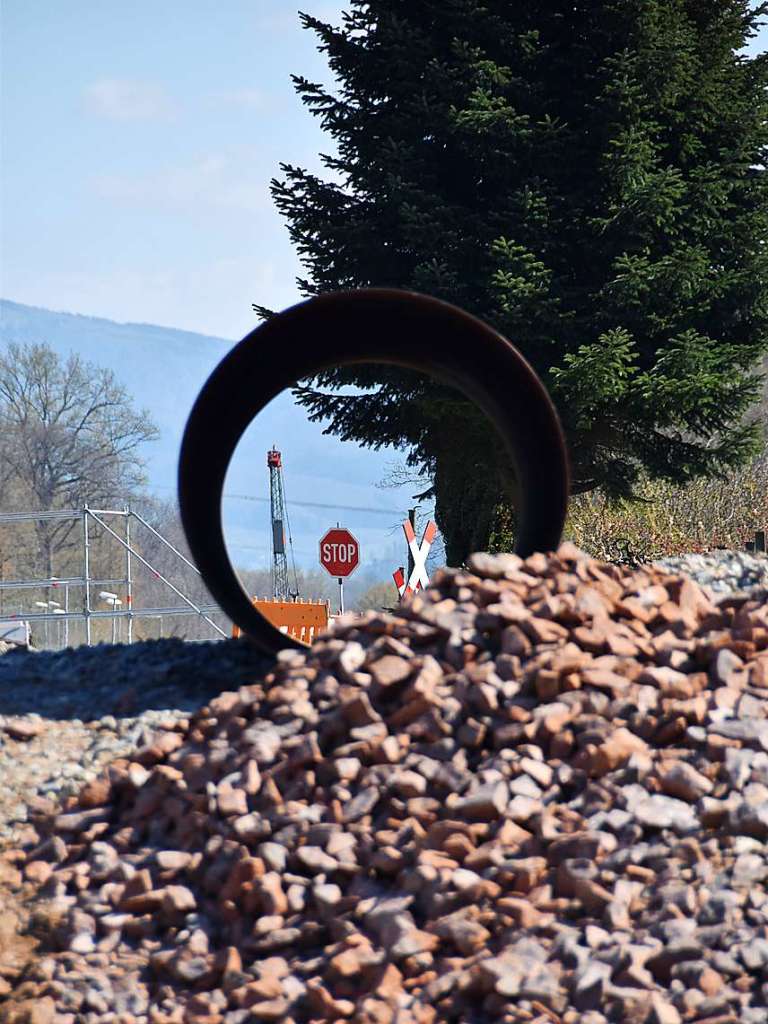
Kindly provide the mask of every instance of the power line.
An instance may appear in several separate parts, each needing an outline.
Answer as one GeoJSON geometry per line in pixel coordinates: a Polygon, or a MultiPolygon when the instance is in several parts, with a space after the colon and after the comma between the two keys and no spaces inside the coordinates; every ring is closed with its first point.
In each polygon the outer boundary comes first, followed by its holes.
{"type": "MultiPolygon", "coordinates": [[[[290,505],[294,506],[332,510],[367,513],[372,514],[401,516],[405,513],[401,510],[343,505],[337,504],[302,501],[293,500],[290,505]]],[[[243,500],[269,504],[270,498],[252,495],[224,493],[223,498],[228,499],[243,500]]],[[[175,488],[162,485],[155,485],[153,489],[175,490],[175,488]]]]}
{"type": "MultiPolygon", "coordinates": [[[[399,516],[403,514],[401,510],[385,509],[369,507],[351,506],[329,503],[322,503],[292,500],[290,505],[305,507],[332,510],[338,510],[376,514],[396,515],[399,516]]],[[[223,497],[229,499],[234,499],[261,502],[269,502],[268,498],[250,495],[232,494],[225,493],[223,497]]]]}
{"type": "MultiPolygon", "coordinates": [[[[271,548],[267,545],[260,545],[242,544],[232,541],[229,546],[236,550],[259,551],[271,555],[271,548]]],[[[296,550],[300,555],[312,557],[316,557],[318,552],[314,550],[300,548],[296,550]]]]}

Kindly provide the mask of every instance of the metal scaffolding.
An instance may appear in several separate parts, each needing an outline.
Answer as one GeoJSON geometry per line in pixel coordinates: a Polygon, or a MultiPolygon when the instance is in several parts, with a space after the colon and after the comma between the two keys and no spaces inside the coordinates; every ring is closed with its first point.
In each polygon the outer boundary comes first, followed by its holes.
{"type": "Polygon", "coordinates": [[[198,604],[149,562],[135,547],[131,532],[132,523],[149,532],[200,578],[197,567],[137,512],[128,507],[121,509],[93,509],[86,505],[81,509],[0,514],[0,526],[28,522],[81,520],[83,575],[32,580],[0,580],[0,592],[52,588],[64,593],[64,607],[59,601],[35,602],[37,606],[47,610],[38,612],[1,613],[0,617],[5,621],[19,620],[46,623],[46,635],[51,621],[64,626],[64,646],[68,646],[70,621],[84,621],[86,645],[92,642],[91,620],[112,619],[113,625],[123,619],[127,620],[127,642],[132,643],[134,620],[144,618],[162,620],[163,616],[198,616],[220,637],[227,638],[227,633],[210,616],[220,610],[216,605],[198,604]],[[91,574],[92,528],[95,524],[121,546],[125,554],[125,577],[94,578],[91,574]],[[139,562],[173,593],[180,603],[168,607],[135,608],[133,603],[134,591],[134,561],[139,562]],[[92,591],[105,586],[125,587],[125,605],[115,594],[107,593],[111,610],[93,608],[92,591]],[[83,588],[80,608],[70,608],[70,588],[83,588]],[[107,518],[122,520],[124,525],[124,537],[109,525],[107,518]]]}

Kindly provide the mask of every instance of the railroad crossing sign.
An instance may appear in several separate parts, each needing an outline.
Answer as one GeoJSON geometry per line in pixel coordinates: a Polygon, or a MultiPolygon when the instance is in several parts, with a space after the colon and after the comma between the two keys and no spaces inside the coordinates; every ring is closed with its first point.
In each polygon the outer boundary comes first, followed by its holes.
{"type": "Polygon", "coordinates": [[[404,567],[400,566],[393,574],[393,579],[399,595],[401,598],[404,596],[406,587],[405,582],[404,567]]]}
{"type": "Polygon", "coordinates": [[[406,583],[403,566],[393,573],[393,578],[401,598],[429,585],[429,579],[426,568],[426,558],[437,532],[436,524],[430,520],[427,524],[422,539],[421,545],[417,544],[414,530],[410,521],[406,520],[403,524],[403,528],[414,565],[410,578],[406,583]]]}

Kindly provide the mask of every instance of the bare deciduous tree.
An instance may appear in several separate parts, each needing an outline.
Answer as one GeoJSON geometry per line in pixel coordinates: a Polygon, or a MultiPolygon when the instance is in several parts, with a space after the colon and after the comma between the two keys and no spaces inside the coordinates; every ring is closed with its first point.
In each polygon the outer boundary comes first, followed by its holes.
{"type": "MultiPolygon", "coordinates": [[[[73,353],[65,361],[47,344],[22,345],[11,343],[0,354],[0,506],[6,511],[20,510],[9,506],[9,496],[14,495],[13,504],[44,510],[75,508],[86,502],[96,505],[130,498],[145,482],[141,445],[159,435],[146,410],[134,410],[129,395],[110,370],[88,363],[73,353]]],[[[70,521],[39,522],[37,530],[42,559],[42,571],[48,576],[52,575],[54,555],[68,547],[77,524],[70,521]]]]}

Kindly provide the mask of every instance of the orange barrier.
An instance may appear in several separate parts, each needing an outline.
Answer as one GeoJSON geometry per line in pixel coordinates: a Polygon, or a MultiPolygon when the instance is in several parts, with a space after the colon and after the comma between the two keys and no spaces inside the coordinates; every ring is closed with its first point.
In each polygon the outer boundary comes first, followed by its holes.
{"type": "MultiPolygon", "coordinates": [[[[327,602],[289,602],[270,599],[259,599],[254,597],[251,602],[267,620],[283,632],[305,643],[311,643],[319,633],[327,627],[329,620],[329,607],[327,602]]],[[[232,626],[232,636],[236,638],[241,635],[240,627],[232,626]]]]}

